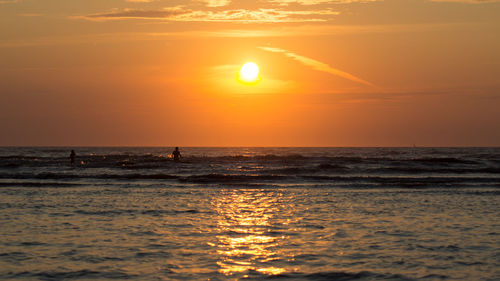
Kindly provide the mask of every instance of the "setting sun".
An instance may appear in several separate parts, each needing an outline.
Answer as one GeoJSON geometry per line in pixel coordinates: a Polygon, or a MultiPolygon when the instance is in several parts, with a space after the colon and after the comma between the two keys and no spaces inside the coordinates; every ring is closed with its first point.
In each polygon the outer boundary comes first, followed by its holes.
{"type": "Polygon", "coordinates": [[[259,68],[256,63],[250,62],[248,62],[243,65],[238,73],[238,79],[239,81],[247,84],[251,84],[256,83],[260,80],[259,73],[259,68]]]}

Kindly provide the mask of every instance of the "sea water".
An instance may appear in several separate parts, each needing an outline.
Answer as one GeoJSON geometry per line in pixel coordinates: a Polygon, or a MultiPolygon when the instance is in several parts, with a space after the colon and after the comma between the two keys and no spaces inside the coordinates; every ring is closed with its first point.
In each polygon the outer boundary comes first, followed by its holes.
{"type": "Polygon", "coordinates": [[[182,162],[173,162],[169,156],[173,148],[29,148],[0,148],[0,280],[315,280],[500,280],[500,148],[181,148],[182,162]],[[76,164],[70,164],[69,153],[71,149],[77,151],[76,164]]]}

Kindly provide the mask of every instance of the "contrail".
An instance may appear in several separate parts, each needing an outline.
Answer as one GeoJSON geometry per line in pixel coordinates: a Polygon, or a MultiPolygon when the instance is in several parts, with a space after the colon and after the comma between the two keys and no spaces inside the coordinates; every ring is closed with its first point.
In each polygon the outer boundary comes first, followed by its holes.
{"type": "Polygon", "coordinates": [[[310,58],[298,55],[292,52],[283,49],[270,47],[257,47],[265,51],[273,52],[278,53],[282,53],[286,56],[296,60],[306,65],[311,67],[316,70],[325,72],[347,79],[359,83],[373,87],[376,87],[373,84],[349,73],[333,68],[326,64],[310,58]]]}

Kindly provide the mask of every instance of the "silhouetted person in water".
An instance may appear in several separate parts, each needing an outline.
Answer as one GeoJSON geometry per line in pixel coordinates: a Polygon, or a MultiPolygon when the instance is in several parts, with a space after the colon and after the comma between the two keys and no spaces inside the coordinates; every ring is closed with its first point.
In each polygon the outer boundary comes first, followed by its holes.
{"type": "Polygon", "coordinates": [[[178,147],[177,146],[173,152],[172,151],[173,160],[176,161],[180,161],[181,154],[178,147]]]}
{"type": "Polygon", "coordinates": [[[74,165],[76,156],[76,154],[74,150],[71,150],[70,156],[69,157],[72,165],[74,165]]]}

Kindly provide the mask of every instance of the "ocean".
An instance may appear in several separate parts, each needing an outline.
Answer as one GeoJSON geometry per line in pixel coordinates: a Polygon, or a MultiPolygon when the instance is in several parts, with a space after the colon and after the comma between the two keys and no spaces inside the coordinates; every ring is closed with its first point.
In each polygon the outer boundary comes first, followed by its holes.
{"type": "Polygon", "coordinates": [[[500,148],[229,148],[213,148],[181,147],[182,159],[177,163],[170,158],[171,147],[4,147],[0,151],[0,280],[500,280],[500,148]],[[72,148],[76,153],[75,163],[71,165],[69,157],[72,148]]]}

